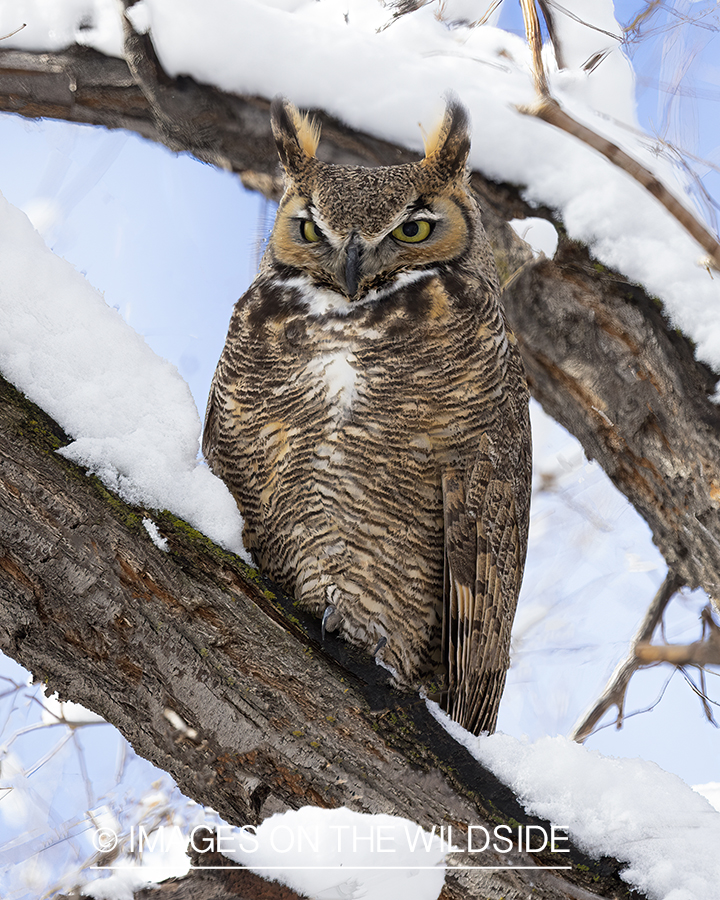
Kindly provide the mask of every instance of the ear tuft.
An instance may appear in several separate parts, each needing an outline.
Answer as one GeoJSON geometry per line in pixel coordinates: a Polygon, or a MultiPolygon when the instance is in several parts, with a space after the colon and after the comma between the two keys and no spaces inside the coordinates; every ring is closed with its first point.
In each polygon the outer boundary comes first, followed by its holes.
{"type": "Polygon", "coordinates": [[[299,144],[304,153],[309,157],[314,157],[316,153],[319,143],[321,134],[321,127],[319,123],[308,114],[301,114],[294,105],[292,108],[292,114],[297,133],[299,144]]]}
{"type": "Polygon", "coordinates": [[[466,108],[453,96],[449,96],[446,108],[443,118],[425,140],[425,158],[421,164],[430,176],[431,172],[442,183],[452,183],[463,177],[470,148],[470,122],[466,108]]]}
{"type": "Polygon", "coordinates": [[[320,126],[308,115],[301,114],[293,104],[281,97],[276,97],[270,105],[271,125],[282,164],[289,176],[301,172],[309,160],[314,158],[320,139],[320,126]]]}

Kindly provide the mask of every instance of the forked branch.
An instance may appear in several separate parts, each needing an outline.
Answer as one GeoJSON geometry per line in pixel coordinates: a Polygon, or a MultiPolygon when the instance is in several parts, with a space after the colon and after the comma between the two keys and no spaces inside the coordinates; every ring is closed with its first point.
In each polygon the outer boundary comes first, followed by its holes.
{"type": "Polygon", "coordinates": [[[642,665],[652,664],[658,662],[669,662],[678,667],[688,665],[702,667],[708,665],[720,665],[720,627],[714,622],[710,608],[706,607],[703,611],[702,615],[705,637],[699,641],[687,645],[669,644],[654,645],[648,642],[638,643],[635,648],[636,657],[642,665]]]}
{"type": "Polygon", "coordinates": [[[617,710],[616,727],[620,728],[623,722],[625,697],[630,680],[637,670],[654,662],[641,659],[637,651],[639,647],[647,647],[659,623],[670,600],[683,584],[682,579],[672,572],[668,572],[666,578],[651,603],[631,645],[627,656],[616,668],[601,696],[590,710],[586,712],[573,730],[570,736],[573,740],[582,743],[589,737],[595,727],[609,709],[615,706],[617,710]]]}

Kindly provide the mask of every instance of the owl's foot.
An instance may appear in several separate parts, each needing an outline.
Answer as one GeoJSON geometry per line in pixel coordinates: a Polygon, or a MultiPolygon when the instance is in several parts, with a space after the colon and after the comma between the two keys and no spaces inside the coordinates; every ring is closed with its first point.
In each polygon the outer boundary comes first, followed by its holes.
{"type": "Polygon", "coordinates": [[[336,630],[342,621],[342,616],[337,610],[335,606],[330,604],[326,607],[322,617],[321,628],[321,635],[322,641],[324,641],[326,631],[332,632],[336,630]]]}

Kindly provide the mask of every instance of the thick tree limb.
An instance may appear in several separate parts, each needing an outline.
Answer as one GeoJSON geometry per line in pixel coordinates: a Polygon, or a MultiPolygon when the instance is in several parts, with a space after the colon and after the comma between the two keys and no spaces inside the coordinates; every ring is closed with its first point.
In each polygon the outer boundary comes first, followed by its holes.
{"type": "Polygon", "coordinates": [[[687,585],[703,587],[714,600],[719,596],[720,550],[718,409],[706,397],[715,380],[693,359],[689,345],[672,331],[651,299],[638,288],[592,262],[570,242],[562,237],[554,261],[542,259],[520,272],[505,295],[507,312],[518,334],[532,392],[548,412],[580,440],[589,459],[597,459],[612,480],[647,521],[670,569],[687,585]]]}
{"type": "MultiPolygon", "coordinates": [[[[63,696],[81,703],[117,726],[136,751],[170,773],[183,791],[235,824],[257,824],[274,811],[311,805],[402,815],[429,829],[452,823],[457,836],[469,825],[511,820],[532,822],[507,790],[446,735],[416,696],[389,690],[385,671],[338,639],[319,644],[319,622],[299,618],[290,600],[283,603],[253,572],[170,515],[150,512],[170,546],[168,554],[153,546],[141,524],[142,512],[128,507],[53,450],[68,440],[55,425],[4,382],[0,386],[0,648],[63,696]],[[188,726],[177,730],[168,711],[188,726]]],[[[615,878],[596,889],[583,871],[555,872],[535,868],[492,875],[479,869],[449,872],[445,899],[482,896],[523,899],[533,886],[535,898],[612,896],[604,891],[625,890],[615,878]]],[[[560,865],[568,858],[549,855],[509,854],[489,864],[560,865]]],[[[477,857],[459,853],[453,863],[477,866],[477,857]]],[[[605,874],[599,865],[574,855],[595,874],[605,874]]]]}

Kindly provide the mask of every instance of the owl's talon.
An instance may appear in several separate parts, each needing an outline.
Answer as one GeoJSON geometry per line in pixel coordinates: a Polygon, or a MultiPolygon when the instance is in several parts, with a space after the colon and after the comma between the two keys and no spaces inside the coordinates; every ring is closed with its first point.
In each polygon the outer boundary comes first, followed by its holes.
{"type": "Polygon", "coordinates": [[[386,646],[387,642],[387,637],[384,636],[379,639],[375,648],[373,652],[373,657],[377,657],[378,653],[386,646]]]}
{"type": "Polygon", "coordinates": [[[322,617],[321,630],[321,638],[324,643],[325,639],[326,627],[328,620],[336,611],[336,607],[332,605],[328,605],[325,609],[322,617]]]}

